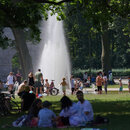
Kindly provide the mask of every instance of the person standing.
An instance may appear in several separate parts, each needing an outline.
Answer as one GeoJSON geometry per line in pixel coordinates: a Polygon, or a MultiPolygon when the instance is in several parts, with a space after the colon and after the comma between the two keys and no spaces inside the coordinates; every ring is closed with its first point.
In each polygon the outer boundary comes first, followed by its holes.
{"type": "Polygon", "coordinates": [[[130,92],[130,77],[128,77],[128,84],[129,94],[130,92]]]}
{"type": "Polygon", "coordinates": [[[102,87],[103,79],[101,75],[101,72],[98,72],[97,74],[96,81],[96,85],[98,89],[98,94],[102,94],[102,87]]]}
{"type": "Polygon", "coordinates": [[[50,86],[47,78],[45,81],[46,93],[48,97],[49,94],[50,86]]]}
{"type": "Polygon", "coordinates": [[[119,82],[119,86],[120,86],[119,90],[120,94],[123,90],[123,88],[122,79],[120,77],[119,82]]]}
{"type": "Polygon", "coordinates": [[[73,75],[72,75],[70,79],[71,87],[71,93],[73,96],[75,89],[75,87],[73,75]]]}
{"type": "Polygon", "coordinates": [[[107,94],[107,85],[108,85],[107,81],[107,77],[106,73],[103,73],[103,80],[105,93],[107,94]]]}
{"type": "Polygon", "coordinates": [[[113,82],[113,76],[111,71],[109,71],[109,82],[112,86],[113,82]]]}
{"type": "Polygon", "coordinates": [[[63,95],[65,96],[66,94],[66,89],[67,85],[66,80],[65,78],[61,79],[63,80],[60,85],[62,86],[63,95]]]}
{"type": "Polygon", "coordinates": [[[16,80],[18,83],[19,86],[21,83],[22,76],[21,75],[19,71],[18,71],[16,75],[16,80]]]}
{"type": "Polygon", "coordinates": [[[87,72],[86,71],[83,75],[83,78],[84,82],[87,82],[88,76],[87,72]]]}
{"type": "Polygon", "coordinates": [[[42,86],[43,82],[43,76],[41,72],[41,69],[37,69],[39,70],[35,73],[35,79],[34,77],[35,81],[36,93],[37,98],[38,96],[38,90],[40,87],[40,94],[42,94],[43,84],[42,86]]]}
{"type": "Polygon", "coordinates": [[[9,92],[12,93],[13,91],[14,81],[15,79],[13,75],[13,72],[10,72],[7,78],[7,83],[9,92]]]}
{"type": "Polygon", "coordinates": [[[33,90],[34,84],[34,76],[32,72],[31,71],[28,75],[28,84],[31,92],[33,90]]]}
{"type": "Polygon", "coordinates": [[[87,121],[86,124],[88,122],[92,122],[93,121],[93,117],[94,113],[93,115],[93,109],[91,103],[87,100],[84,99],[84,96],[82,91],[77,91],[77,93],[76,93],[78,101],[77,104],[82,112],[84,113],[87,121]]]}

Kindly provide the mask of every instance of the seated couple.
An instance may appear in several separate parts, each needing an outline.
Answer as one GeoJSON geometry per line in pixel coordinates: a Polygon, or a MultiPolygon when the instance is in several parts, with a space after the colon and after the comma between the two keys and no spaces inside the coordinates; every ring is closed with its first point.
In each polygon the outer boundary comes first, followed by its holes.
{"type": "Polygon", "coordinates": [[[67,96],[63,96],[61,100],[60,99],[61,105],[61,111],[58,117],[56,117],[55,113],[51,110],[50,109],[51,103],[47,101],[44,101],[42,107],[42,101],[39,99],[35,99],[37,100],[33,103],[28,115],[27,116],[26,120],[24,123],[25,126],[38,127],[57,127],[72,126],[76,126],[74,127],[80,126],[84,126],[88,123],[87,122],[93,121],[93,110],[91,105],[88,100],[84,100],[83,93],[82,91],[78,91],[77,93],[78,103],[73,103],[67,96]]]}

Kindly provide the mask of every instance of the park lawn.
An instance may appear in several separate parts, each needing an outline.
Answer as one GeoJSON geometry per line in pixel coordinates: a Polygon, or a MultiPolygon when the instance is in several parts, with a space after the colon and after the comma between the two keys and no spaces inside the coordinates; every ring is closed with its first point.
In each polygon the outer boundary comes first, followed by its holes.
{"type": "MultiPolygon", "coordinates": [[[[108,85],[108,88],[119,88],[120,86],[116,84],[117,85],[108,85]]],[[[128,88],[128,85],[123,85],[123,88],[128,88]]]]}
{"type": "MultiPolygon", "coordinates": [[[[115,85],[109,85],[106,87],[111,88],[117,88],[121,87],[117,84],[113,84],[115,85]]],[[[123,88],[128,88],[128,85],[124,84],[126,85],[123,85],[123,88]]],[[[103,86],[102,86],[103,88],[105,87],[103,86]]],[[[90,88],[92,87],[91,85],[90,88]]]]}
{"type": "MultiPolygon", "coordinates": [[[[95,116],[100,114],[101,115],[109,118],[110,121],[109,124],[104,124],[96,126],[93,127],[96,128],[100,128],[104,129],[105,128],[108,130],[129,130],[130,128],[130,94],[125,92],[126,93],[119,94],[115,92],[109,92],[106,96],[106,94],[99,95],[95,94],[86,94],[84,95],[85,99],[87,99],[91,102],[93,107],[94,113],[95,116]]],[[[48,96],[41,98],[43,101],[46,100],[50,101],[53,105],[52,104],[52,109],[58,116],[58,114],[60,111],[60,102],[59,102],[62,96],[48,96]]],[[[12,125],[11,124],[11,123],[24,113],[22,113],[18,115],[12,115],[5,117],[0,117],[0,127],[6,124],[12,125]]],[[[8,128],[7,126],[7,129],[14,130],[14,129],[18,130],[19,129],[23,129],[27,130],[32,128],[12,128],[14,127],[8,128]]],[[[79,130],[82,128],[64,128],[64,130],[79,130]]],[[[70,96],[69,97],[75,102],[77,102],[76,96],[74,95],[70,96]]],[[[18,98],[16,98],[15,101],[20,102],[20,99],[18,98]]],[[[33,128],[34,130],[38,128],[33,128]]]]}

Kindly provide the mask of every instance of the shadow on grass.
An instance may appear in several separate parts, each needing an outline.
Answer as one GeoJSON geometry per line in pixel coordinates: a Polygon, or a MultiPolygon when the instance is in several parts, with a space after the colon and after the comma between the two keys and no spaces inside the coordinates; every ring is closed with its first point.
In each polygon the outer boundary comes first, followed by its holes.
{"type": "MultiPolygon", "coordinates": [[[[129,125],[130,117],[130,103],[129,99],[128,101],[104,101],[97,99],[95,100],[90,100],[90,103],[91,101],[93,108],[95,117],[97,115],[101,115],[109,118],[110,121],[109,124],[104,124],[96,126],[93,127],[98,128],[107,128],[107,130],[128,130],[130,129],[129,125]]],[[[3,125],[8,123],[10,126],[12,123],[12,122],[22,115],[26,113],[24,112],[23,112],[18,115],[11,115],[4,117],[0,117],[0,128],[3,125]]],[[[58,101],[51,101],[52,105],[52,109],[56,114],[57,115],[59,114],[61,109],[60,106],[60,101],[59,103],[60,98],[59,97],[58,101]]],[[[67,130],[71,129],[69,130],[77,129],[77,130],[81,128],[66,128],[67,130]]],[[[75,99],[72,100],[75,102],[77,102],[77,100],[75,99]]],[[[20,101],[18,101],[17,102],[20,106],[20,101]]],[[[16,128],[14,129],[19,129],[20,128],[16,128]]],[[[35,128],[34,128],[32,129],[37,129],[35,128]]],[[[11,128],[13,129],[15,128],[11,128]]],[[[25,129],[27,129],[26,127],[25,129]]]]}

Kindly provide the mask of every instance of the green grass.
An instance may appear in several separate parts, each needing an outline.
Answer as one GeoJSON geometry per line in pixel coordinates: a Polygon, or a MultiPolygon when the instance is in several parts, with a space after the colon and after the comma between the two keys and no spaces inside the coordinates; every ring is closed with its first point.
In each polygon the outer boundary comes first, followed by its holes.
{"type": "MultiPolygon", "coordinates": [[[[108,85],[108,88],[119,88],[120,86],[116,84],[114,85],[108,85]]],[[[128,85],[125,85],[124,83],[123,88],[128,88],[128,85]]],[[[105,87],[103,86],[102,86],[103,88],[105,87]]],[[[91,85],[90,87],[92,87],[91,85]]]]}
{"type": "MultiPolygon", "coordinates": [[[[108,88],[119,88],[121,86],[117,85],[108,85],[108,88]]],[[[128,85],[123,85],[123,88],[128,88],[128,85]]]]}
{"type": "MultiPolygon", "coordinates": [[[[96,126],[94,127],[97,128],[107,128],[107,130],[129,130],[130,128],[130,123],[129,125],[130,119],[130,94],[127,92],[120,94],[117,93],[119,92],[108,92],[107,96],[106,94],[99,95],[93,94],[86,94],[84,95],[85,99],[87,99],[91,102],[93,107],[94,113],[95,116],[99,114],[103,116],[105,116],[109,118],[110,122],[109,124],[104,124],[96,126]]],[[[60,100],[62,96],[47,96],[42,98],[43,101],[46,100],[50,101],[53,105],[52,104],[52,109],[58,116],[58,114],[60,111],[60,104],[59,100],[60,100]]],[[[22,113],[18,115],[13,115],[5,117],[0,117],[0,127],[5,124],[8,123],[9,125],[20,116],[24,113],[22,113]]],[[[68,96],[75,102],[77,102],[76,96],[74,94],[73,96],[68,96]]],[[[80,130],[80,128],[64,128],[64,130],[80,130]]],[[[20,102],[20,99],[18,98],[14,99],[18,102],[20,102]]],[[[26,130],[31,128],[24,128],[26,130]]],[[[14,128],[11,128],[9,129],[14,130],[14,128]]],[[[23,129],[21,128],[15,128],[16,129],[23,129]]],[[[36,129],[38,128],[34,128],[32,129],[36,129]]]]}

